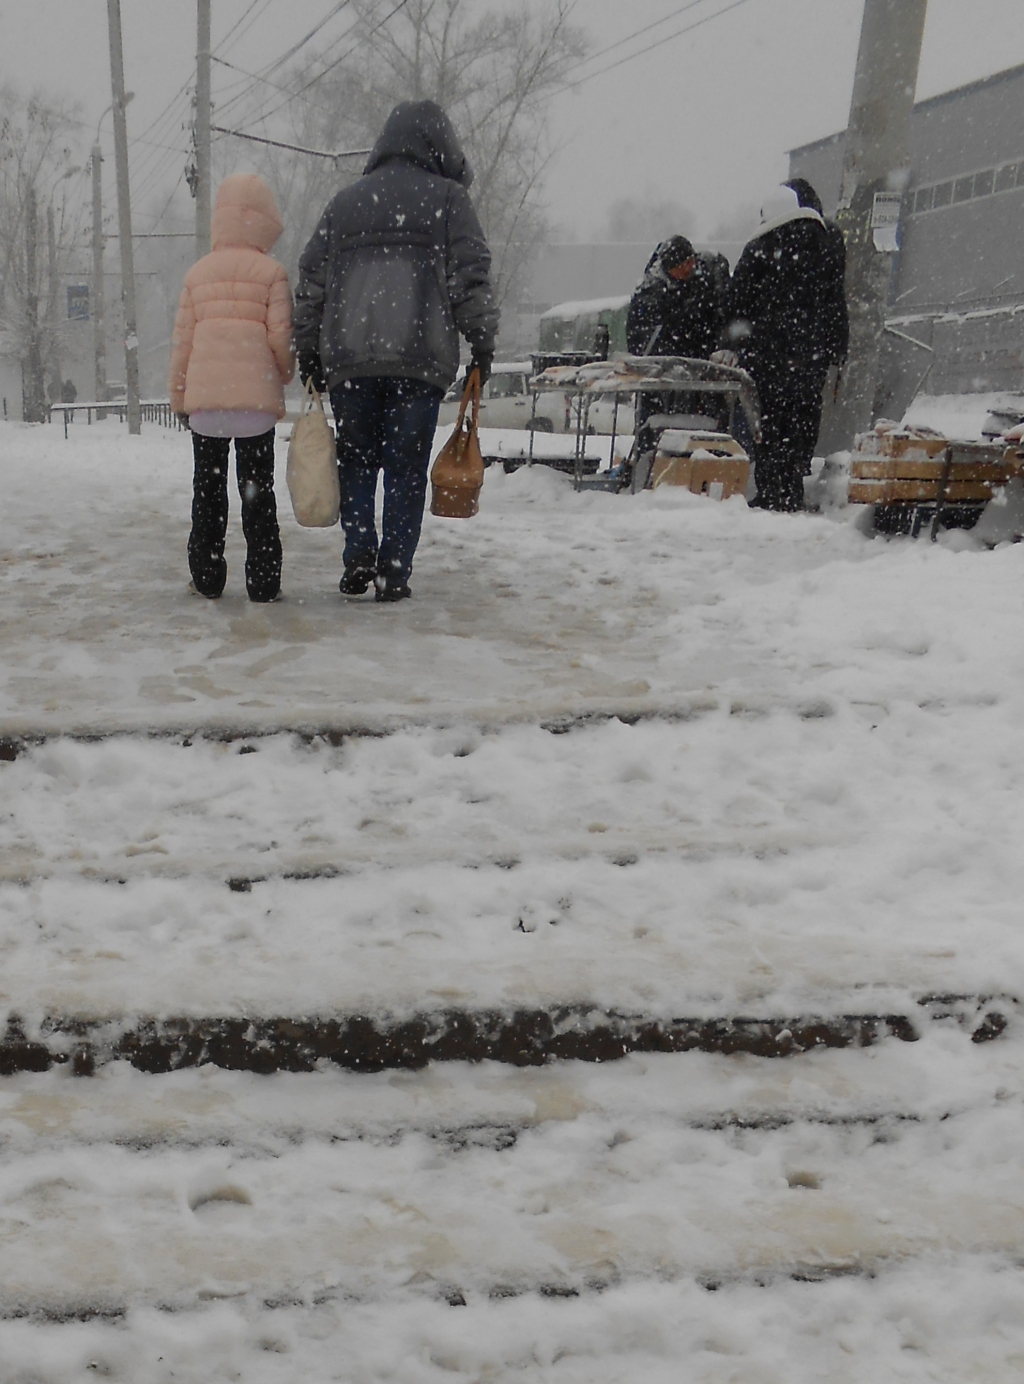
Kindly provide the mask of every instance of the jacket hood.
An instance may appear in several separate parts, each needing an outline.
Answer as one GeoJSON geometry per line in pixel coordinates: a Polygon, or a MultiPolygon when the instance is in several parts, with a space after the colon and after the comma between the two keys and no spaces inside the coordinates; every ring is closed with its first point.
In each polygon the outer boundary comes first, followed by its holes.
{"type": "Polygon", "coordinates": [[[444,110],[435,101],[402,102],[392,110],[374,146],[364,170],[367,175],[392,159],[407,159],[429,172],[449,179],[467,188],[472,184],[473,174],[452,124],[444,110]]]}
{"type": "Polygon", "coordinates": [[[684,292],[689,280],[677,281],[671,277],[670,271],[692,258],[697,260],[696,272],[698,276],[702,271],[702,261],[689,239],[681,235],[675,235],[658,244],[648,261],[639,288],[649,288],[659,284],[684,292]]]}
{"type": "Polygon", "coordinates": [[[804,219],[812,220],[824,227],[824,220],[821,214],[813,208],[801,205],[797,192],[789,185],[782,185],[767,197],[761,211],[761,223],[753,238],[757,238],[792,221],[804,219]]]}
{"type": "Polygon", "coordinates": [[[213,248],[246,247],[269,253],[283,232],[283,222],[270,189],[260,177],[254,174],[238,174],[227,177],[219,186],[211,222],[211,238],[213,248]]]}

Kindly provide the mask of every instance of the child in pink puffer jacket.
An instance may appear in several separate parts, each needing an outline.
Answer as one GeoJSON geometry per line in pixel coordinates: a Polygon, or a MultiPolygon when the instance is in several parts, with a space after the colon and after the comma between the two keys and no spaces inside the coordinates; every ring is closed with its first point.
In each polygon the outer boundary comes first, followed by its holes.
{"type": "Polygon", "coordinates": [[[275,601],[280,591],[282,554],[274,492],[274,428],[285,412],[283,387],[294,375],[290,292],[285,269],[268,254],[284,228],[270,189],[257,175],[241,174],[228,177],[219,187],[212,219],[212,251],[186,273],[175,322],[169,380],[172,409],[188,415],[195,461],[192,518],[188,555],[194,591],[213,600],[223,593],[227,573],[224,550],[228,513],[228,473],[230,440],[234,437],[237,478],[247,550],[245,576],[250,601],[275,601]]]}

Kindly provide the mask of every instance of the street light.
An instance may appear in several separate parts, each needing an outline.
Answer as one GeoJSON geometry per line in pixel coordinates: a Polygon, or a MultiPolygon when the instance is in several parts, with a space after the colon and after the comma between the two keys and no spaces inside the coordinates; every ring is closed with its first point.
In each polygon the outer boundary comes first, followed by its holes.
{"type": "Polygon", "coordinates": [[[102,112],[97,122],[96,133],[94,139],[94,148],[98,146],[101,125],[104,118],[119,105],[124,109],[134,98],[135,92],[125,92],[121,102],[113,101],[102,112]]]}

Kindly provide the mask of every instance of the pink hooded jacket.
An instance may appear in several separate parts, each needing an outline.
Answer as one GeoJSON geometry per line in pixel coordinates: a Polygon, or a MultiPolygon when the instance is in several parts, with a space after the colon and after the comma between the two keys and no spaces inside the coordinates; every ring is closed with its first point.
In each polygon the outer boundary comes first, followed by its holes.
{"type": "Polygon", "coordinates": [[[212,219],[212,252],[196,263],[186,274],[175,321],[168,386],[173,410],[190,414],[202,410],[256,411],[284,417],[283,385],[294,375],[290,292],[285,269],[268,254],[284,228],[270,189],[257,175],[239,174],[226,177],[218,191],[212,219]]]}

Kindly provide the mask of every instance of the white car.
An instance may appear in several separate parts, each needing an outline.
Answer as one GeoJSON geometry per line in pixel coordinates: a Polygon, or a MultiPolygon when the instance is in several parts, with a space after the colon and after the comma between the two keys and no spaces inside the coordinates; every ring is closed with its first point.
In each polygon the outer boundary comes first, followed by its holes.
{"type": "MultiPolygon", "coordinates": [[[[588,432],[592,434],[609,435],[614,431],[616,438],[628,437],[632,435],[634,430],[634,408],[631,396],[602,394],[591,400],[588,418],[588,432]]],[[[572,426],[574,431],[576,421],[574,412],[572,426]]]]}
{"type": "MultiPolygon", "coordinates": [[[[481,391],[480,427],[499,429],[533,429],[544,432],[566,432],[567,403],[560,395],[541,395],[534,399],[527,389],[527,382],[532,372],[531,361],[494,363],[490,378],[481,391]]],[[[456,381],[443,400],[439,415],[439,426],[448,426],[456,421],[465,382],[466,370],[462,368],[456,381]]]]}

